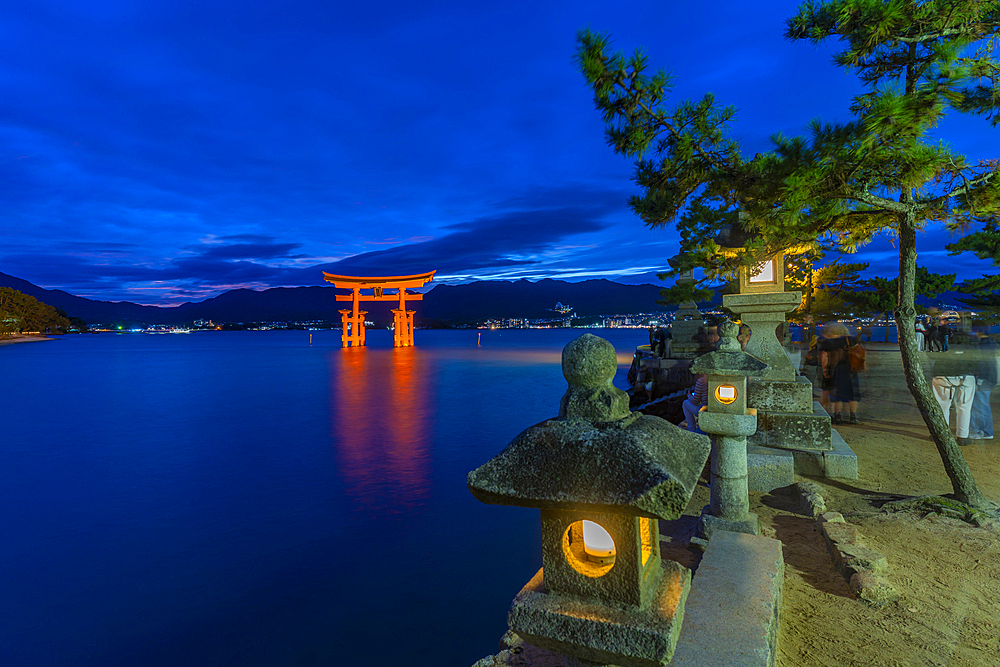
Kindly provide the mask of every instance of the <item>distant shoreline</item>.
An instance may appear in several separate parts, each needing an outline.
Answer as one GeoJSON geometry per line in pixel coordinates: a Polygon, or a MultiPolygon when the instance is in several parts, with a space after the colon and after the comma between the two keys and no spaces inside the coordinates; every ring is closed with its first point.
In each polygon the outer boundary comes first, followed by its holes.
{"type": "Polygon", "coordinates": [[[45,335],[16,335],[11,337],[0,337],[0,345],[4,345],[18,343],[54,340],[56,339],[45,335]]]}

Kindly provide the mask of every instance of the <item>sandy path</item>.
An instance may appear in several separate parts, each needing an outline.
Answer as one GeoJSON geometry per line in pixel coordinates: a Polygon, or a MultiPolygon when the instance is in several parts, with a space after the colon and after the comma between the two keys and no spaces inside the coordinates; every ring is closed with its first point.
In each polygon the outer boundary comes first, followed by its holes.
{"type": "MultiPolygon", "coordinates": [[[[895,347],[869,345],[868,369],[860,416],[864,424],[837,429],[859,457],[859,480],[812,479],[823,487],[828,509],[841,512],[861,530],[867,544],[889,558],[889,583],[902,595],[899,601],[877,609],[855,599],[833,565],[814,522],[798,513],[793,498],[776,494],[753,494],[751,501],[765,526],[765,533],[782,540],[787,564],[778,662],[785,667],[831,666],[846,667],[937,665],[955,667],[1000,667],[1000,535],[939,515],[922,516],[909,513],[883,514],[876,508],[886,497],[949,493],[952,489],[941,462],[905,384],[899,352],[895,347]]],[[[962,450],[982,491],[991,499],[1000,501],[1000,440],[978,441],[962,450]]],[[[992,395],[996,423],[1000,427],[999,390],[992,395]]]]}

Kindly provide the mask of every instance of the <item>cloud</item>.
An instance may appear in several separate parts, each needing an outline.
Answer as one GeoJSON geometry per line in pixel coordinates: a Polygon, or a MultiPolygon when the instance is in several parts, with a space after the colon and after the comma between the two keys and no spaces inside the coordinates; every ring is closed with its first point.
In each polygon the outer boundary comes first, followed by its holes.
{"type": "Polygon", "coordinates": [[[227,260],[248,259],[264,260],[268,259],[301,257],[303,255],[289,255],[291,251],[301,247],[302,243],[270,243],[243,243],[224,245],[216,245],[210,246],[202,253],[202,257],[208,257],[227,260]]]}
{"type": "MultiPolygon", "coordinates": [[[[202,237],[199,244],[187,245],[174,256],[155,261],[135,262],[129,254],[135,244],[109,244],[102,247],[119,251],[121,256],[109,256],[96,263],[92,258],[57,256],[45,253],[0,256],[0,270],[41,283],[36,276],[44,276],[44,286],[95,293],[103,287],[133,294],[145,290],[159,299],[178,298],[194,294],[210,296],[213,288],[219,291],[237,286],[324,285],[322,271],[351,275],[381,275],[410,274],[436,270],[442,275],[465,276],[464,280],[510,275],[542,276],[554,263],[569,261],[577,268],[581,263],[573,259],[578,252],[593,252],[599,244],[575,242],[586,235],[606,233],[615,223],[613,214],[621,210],[626,195],[620,191],[590,187],[532,188],[493,203],[495,213],[442,225],[437,235],[355,255],[333,263],[319,261],[303,269],[310,256],[302,251],[304,243],[279,241],[275,236],[247,233],[202,237]]],[[[87,249],[98,250],[102,244],[93,243],[87,249]]]]}
{"type": "Polygon", "coordinates": [[[526,267],[543,263],[550,254],[560,252],[560,247],[565,240],[578,235],[601,232],[613,224],[605,216],[621,206],[623,198],[620,193],[580,196],[583,205],[564,205],[569,189],[544,193],[538,192],[507,201],[507,205],[536,206],[485,217],[448,224],[443,228],[452,232],[431,240],[399,245],[391,248],[360,254],[318,268],[331,273],[369,275],[402,275],[437,270],[443,274],[474,274],[484,270],[505,267],[526,267]]]}

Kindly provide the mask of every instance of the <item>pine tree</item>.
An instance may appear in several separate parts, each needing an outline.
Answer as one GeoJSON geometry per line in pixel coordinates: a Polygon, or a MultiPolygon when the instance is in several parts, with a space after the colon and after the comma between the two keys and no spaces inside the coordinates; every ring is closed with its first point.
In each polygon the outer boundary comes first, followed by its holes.
{"type": "Polygon", "coordinates": [[[992,54],[1000,28],[1000,7],[995,0],[834,0],[826,3],[806,2],[787,23],[786,38],[819,43],[837,39],[844,45],[834,62],[856,73],[866,90],[851,101],[852,121],[845,123],[811,122],[809,137],[772,136],[773,150],[745,161],[729,127],[736,110],[719,105],[712,95],[667,108],[670,77],[663,72],[646,76],[647,58],[639,51],[630,57],[608,53],[610,38],[584,30],[578,34],[577,61],[595,95],[595,105],[604,115],[608,143],[620,154],[637,159],[634,180],[645,192],[630,199],[631,208],[652,228],[674,223],[681,234],[681,248],[712,276],[754,263],[783,248],[819,240],[837,243],[848,252],[884,230],[898,235],[899,265],[895,312],[906,381],[939,451],[958,500],[983,508],[989,504],[977,487],[920,366],[915,335],[916,232],[929,221],[966,229],[985,223],[1000,212],[1000,163],[989,161],[972,164],[944,144],[927,139],[947,111],[982,115],[994,126],[1000,119],[1000,101],[996,86],[1000,67],[992,54]],[[721,257],[713,238],[738,208],[749,212],[749,230],[756,233],[742,254],[721,257]]]}
{"type": "MultiPolygon", "coordinates": [[[[1000,288],[1000,274],[984,275],[980,278],[966,280],[956,286],[957,291],[967,295],[958,299],[966,305],[978,310],[982,319],[993,322],[1000,320],[1000,296],[997,292],[1000,288]]],[[[970,251],[980,259],[992,260],[994,266],[1000,267],[1000,232],[996,219],[987,220],[982,231],[969,234],[957,242],[945,246],[951,255],[956,255],[970,251]]]]}
{"type": "Polygon", "coordinates": [[[843,262],[841,256],[829,263],[822,264],[825,253],[815,249],[805,253],[785,256],[785,283],[787,287],[803,294],[803,300],[800,306],[788,315],[789,320],[798,322],[813,321],[824,321],[853,315],[851,295],[862,286],[863,280],[858,272],[868,269],[868,263],[843,262]]]}

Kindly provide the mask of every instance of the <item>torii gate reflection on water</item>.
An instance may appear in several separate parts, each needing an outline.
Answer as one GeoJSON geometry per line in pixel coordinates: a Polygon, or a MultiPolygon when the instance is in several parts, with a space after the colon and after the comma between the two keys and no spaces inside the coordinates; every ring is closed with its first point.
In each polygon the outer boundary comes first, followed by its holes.
{"type": "Polygon", "coordinates": [[[414,346],[413,323],[414,311],[406,311],[406,300],[422,300],[424,295],[417,293],[407,294],[406,290],[418,288],[431,281],[436,271],[432,271],[428,273],[406,276],[358,277],[334,275],[323,272],[325,280],[338,288],[351,289],[352,295],[336,295],[336,301],[352,301],[352,308],[339,311],[342,317],[342,347],[365,346],[365,316],[368,311],[360,311],[360,301],[390,301],[398,299],[399,307],[392,310],[394,314],[394,347],[414,346]],[[361,289],[373,288],[373,295],[361,295],[361,289]],[[398,289],[398,294],[385,294],[384,289],[398,289]]]}

